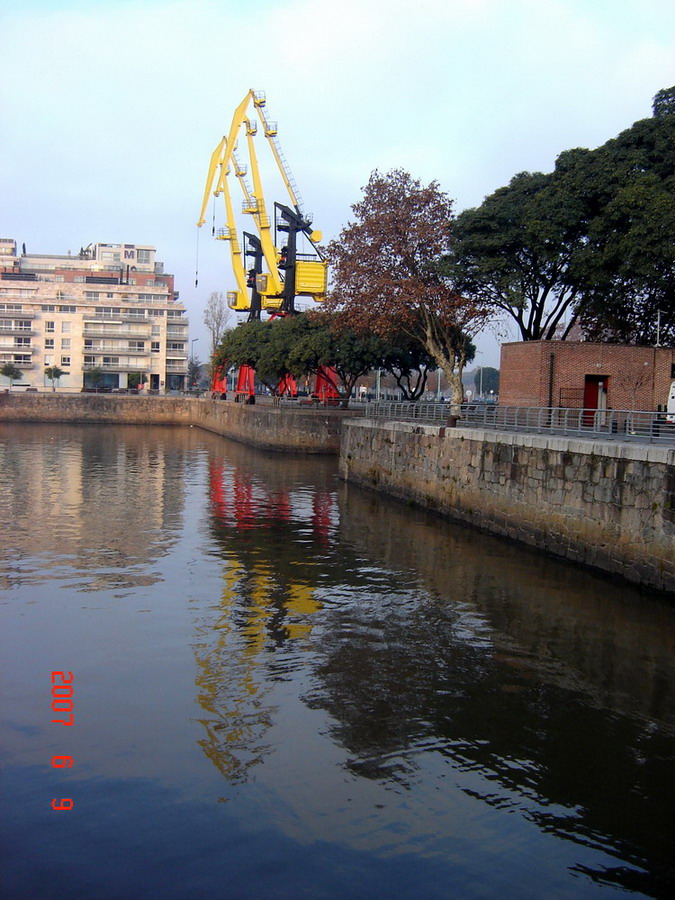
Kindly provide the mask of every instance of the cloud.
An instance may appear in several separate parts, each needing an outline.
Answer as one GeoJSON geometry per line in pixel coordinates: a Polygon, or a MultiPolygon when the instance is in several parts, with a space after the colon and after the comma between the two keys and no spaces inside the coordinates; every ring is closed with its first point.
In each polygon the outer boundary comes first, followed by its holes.
{"type": "Polygon", "coordinates": [[[192,290],[198,216],[210,153],[229,126],[233,110],[250,88],[266,91],[270,116],[278,120],[280,141],[317,227],[329,238],[338,234],[372,169],[405,168],[424,181],[438,180],[460,209],[474,204],[522,170],[551,170],[558,154],[571,146],[597,146],[649,113],[652,96],[672,83],[675,66],[675,7],[663,0],[429,0],[248,0],[247,4],[212,0],[110,0],[106,3],[25,0],[4,9],[0,37],[0,82],[2,90],[0,194],[3,198],[0,232],[27,240],[34,249],[58,252],[97,240],[154,242],[189,301],[197,306],[209,290],[229,287],[223,244],[209,245],[203,232],[200,252],[204,267],[212,266],[203,293],[192,290]]]}

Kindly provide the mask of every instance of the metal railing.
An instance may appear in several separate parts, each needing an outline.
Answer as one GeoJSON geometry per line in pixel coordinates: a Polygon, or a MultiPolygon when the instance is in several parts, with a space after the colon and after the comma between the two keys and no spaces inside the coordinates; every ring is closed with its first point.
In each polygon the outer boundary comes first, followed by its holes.
{"type": "MultiPolygon", "coordinates": [[[[565,436],[581,436],[585,438],[675,444],[675,416],[664,412],[621,410],[576,409],[560,407],[545,408],[500,406],[493,404],[463,404],[457,423],[459,427],[477,426],[490,428],[543,434],[547,433],[565,436]]],[[[369,417],[434,424],[447,424],[452,410],[450,404],[430,403],[375,402],[367,404],[365,415],[369,417]]]]}

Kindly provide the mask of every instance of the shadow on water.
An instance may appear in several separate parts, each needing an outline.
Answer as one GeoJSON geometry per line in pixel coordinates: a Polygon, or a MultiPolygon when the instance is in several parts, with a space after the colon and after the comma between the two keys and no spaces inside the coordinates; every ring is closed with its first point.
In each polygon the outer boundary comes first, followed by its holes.
{"type": "Polygon", "coordinates": [[[429,758],[444,759],[465,793],[498,810],[520,816],[545,833],[598,852],[601,865],[577,864],[576,872],[598,882],[657,897],[669,896],[675,880],[673,863],[675,794],[672,777],[675,717],[674,675],[675,617],[673,609],[600,577],[334,481],[329,469],[311,497],[303,497],[303,461],[278,470],[278,461],[236,452],[228,455],[228,467],[211,462],[211,529],[229,566],[215,645],[203,644],[200,703],[214,715],[203,749],[228,779],[245,779],[270,749],[264,738],[278,710],[264,705],[266,679],[285,676],[278,656],[295,641],[310,640],[312,680],[303,700],[310,709],[328,712],[332,739],[346,750],[351,774],[413,794],[428,777],[429,758]],[[222,688],[235,645],[239,654],[239,682],[222,688]]]}
{"type": "MultiPolygon", "coordinates": [[[[390,896],[444,896],[450,879],[457,896],[590,896],[607,886],[658,898],[670,898],[675,880],[671,851],[675,843],[675,609],[594,575],[337,481],[335,461],[261,453],[196,430],[13,426],[1,432],[0,498],[6,539],[1,549],[3,613],[14,633],[49,651],[53,627],[69,641],[70,666],[90,673],[88,724],[77,732],[91,773],[73,770],[75,789],[107,806],[106,833],[124,851],[140,841],[133,827],[119,839],[138,791],[144,861],[181,854],[191,878],[173,883],[170,863],[151,866],[140,881],[177,897],[185,884],[202,884],[207,897],[229,872],[240,896],[336,896],[335,878],[350,886],[345,896],[376,896],[377,884],[396,872],[390,896]],[[165,820],[185,815],[176,840],[166,845],[165,820]],[[217,856],[222,843],[237,848],[233,856],[217,856]],[[372,893],[358,890],[365,872],[372,893]],[[105,685],[98,671],[116,676],[105,685]]],[[[32,796],[34,808],[22,817],[17,854],[49,861],[56,851],[41,812],[52,774],[43,772],[51,737],[43,733],[42,663],[8,642],[16,729],[9,759],[17,772],[16,809],[32,796]],[[44,829],[44,841],[33,842],[36,824],[44,829]]],[[[73,818],[73,853],[48,862],[61,879],[69,864],[100,886],[98,845],[88,839],[90,825],[73,818]]],[[[130,872],[99,896],[137,896],[130,872]]],[[[31,883],[18,861],[12,870],[18,885],[31,883]]],[[[49,879],[33,868],[36,897],[49,879]]]]}

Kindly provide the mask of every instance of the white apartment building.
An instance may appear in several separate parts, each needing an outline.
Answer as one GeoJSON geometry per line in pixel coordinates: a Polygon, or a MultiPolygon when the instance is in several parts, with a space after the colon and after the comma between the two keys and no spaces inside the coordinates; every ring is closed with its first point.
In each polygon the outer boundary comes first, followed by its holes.
{"type": "MultiPolygon", "coordinates": [[[[57,384],[58,390],[77,391],[88,388],[124,389],[141,383],[147,391],[179,390],[185,386],[188,358],[188,320],[174,288],[174,275],[165,274],[163,263],[156,261],[156,249],[149,245],[96,243],[80,250],[77,255],[32,254],[18,249],[15,240],[0,237],[0,368],[10,362],[25,376],[13,384],[17,388],[51,389],[51,383],[44,370],[54,365],[64,372],[57,384]]],[[[0,376],[0,384],[8,386],[8,379],[0,376]]]]}

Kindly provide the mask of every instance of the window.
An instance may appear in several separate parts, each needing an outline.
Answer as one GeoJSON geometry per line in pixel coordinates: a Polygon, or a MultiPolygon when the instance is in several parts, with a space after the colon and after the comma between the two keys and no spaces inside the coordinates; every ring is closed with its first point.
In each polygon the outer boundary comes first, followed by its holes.
{"type": "Polygon", "coordinates": [[[145,350],[145,342],[141,341],[129,340],[129,350],[145,350]]]}
{"type": "Polygon", "coordinates": [[[85,281],[85,276],[75,276],[74,278],[74,282],[77,283],[84,283],[85,281]]]}
{"type": "Polygon", "coordinates": [[[53,362],[53,356],[50,354],[45,354],[44,358],[44,362],[45,366],[51,366],[53,362]]]}
{"type": "Polygon", "coordinates": [[[136,250],[137,261],[142,264],[150,264],[151,260],[151,251],[140,249],[136,250]]]}
{"type": "Polygon", "coordinates": [[[45,321],[45,332],[50,333],[55,331],[55,322],[53,321],[45,321]]]}
{"type": "Polygon", "coordinates": [[[15,353],[13,361],[18,364],[25,363],[31,364],[31,358],[30,354],[15,353]]]}
{"type": "Polygon", "coordinates": [[[61,341],[61,349],[63,350],[67,349],[71,349],[71,342],[70,338],[62,338],[61,341]]]}
{"type": "Polygon", "coordinates": [[[69,321],[63,321],[61,324],[61,329],[62,333],[71,333],[71,322],[69,321]]]}
{"type": "Polygon", "coordinates": [[[71,359],[69,355],[67,356],[61,356],[61,365],[69,367],[71,363],[71,359]]]}
{"type": "Polygon", "coordinates": [[[85,339],[84,342],[84,346],[85,350],[88,349],[93,349],[93,340],[91,339],[85,339]]]}
{"type": "Polygon", "coordinates": [[[90,300],[99,300],[99,292],[93,291],[85,291],[84,294],[85,299],[90,300]]]}
{"type": "Polygon", "coordinates": [[[87,365],[95,365],[96,360],[95,356],[91,355],[85,355],[84,358],[84,364],[87,365]]]}
{"type": "Polygon", "coordinates": [[[168,342],[167,349],[185,351],[185,344],[177,342],[168,342]]]}
{"type": "Polygon", "coordinates": [[[53,338],[46,338],[45,341],[44,345],[46,349],[54,349],[55,343],[53,338]]]}
{"type": "Polygon", "coordinates": [[[42,305],[42,311],[47,312],[55,312],[55,306],[53,305],[42,305]]]}
{"type": "Polygon", "coordinates": [[[148,311],[148,315],[150,316],[159,317],[163,317],[165,311],[161,309],[149,309],[148,311]]]}
{"type": "Polygon", "coordinates": [[[154,353],[159,353],[160,351],[160,342],[156,341],[152,341],[151,344],[151,351],[154,353]]]}
{"type": "Polygon", "coordinates": [[[161,335],[161,327],[158,325],[153,325],[152,328],[152,334],[153,336],[157,336],[161,335]]]}
{"type": "Polygon", "coordinates": [[[59,312],[64,313],[75,313],[76,311],[76,307],[74,306],[59,306],[59,312]]]}
{"type": "Polygon", "coordinates": [[[15,346],[30,346],[32,340],[28,337],[15,337],[15,346]]]}
{"type": "Polygon", "coordinates": [[[103,364],[106,365],[115,365],[115,366],[119,365],[119,357],[107,356],[103,356],[103,364]]]}

